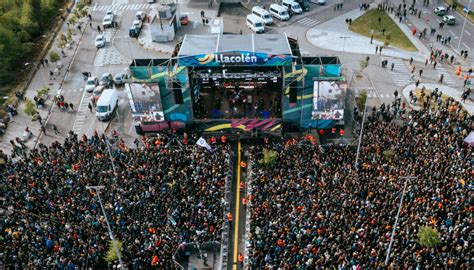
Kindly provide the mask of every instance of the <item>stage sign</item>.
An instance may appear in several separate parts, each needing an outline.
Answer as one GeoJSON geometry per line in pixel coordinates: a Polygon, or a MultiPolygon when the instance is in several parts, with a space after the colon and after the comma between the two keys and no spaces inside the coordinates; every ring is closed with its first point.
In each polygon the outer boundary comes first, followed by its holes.
{"type": "Polygon", "coordinates": [[[221,52],[210,54],[203,54],[191,56],[186,56],[178,58],[178,64],[181,66],[189,66],[200,67],[206,66],[210,67],[215,66],[284,66],[292,64],[292,55],[285,55],[281,54],[277,55],[265,53],[242,51],[230,51],[228,52],[221,52]]]}

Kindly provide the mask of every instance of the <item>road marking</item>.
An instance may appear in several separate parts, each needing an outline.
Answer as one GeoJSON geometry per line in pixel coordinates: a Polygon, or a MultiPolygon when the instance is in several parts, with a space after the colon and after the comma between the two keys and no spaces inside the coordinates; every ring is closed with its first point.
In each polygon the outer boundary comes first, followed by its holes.
{"type": "Polygon", "coordinates": [[[470,36],[472,35],[467,31],[464,32],[464,33],[470,36]]]}
{"type": "Polygon", "coordinates": [[[448,31],[454,36],[456,36],[456,34],[451,30],[448,31]]]}
{"type": "Polygon", "coordinates": [[[241,160],[241,143],[242,142],[238,141],[237,158],[237,167],[238,165],[237,172],[236,194],[236,204],[234,232],[234,236],[233,269],[237,269],[237,265],[238,261],[237,257],[238,253],[238,239],[239,223],[240,191],[240,186],[241,166],[240,167],[241,160]]]}
{"type": "Polygon", "coordinates": [[[463,47],[464,46],[469,49],[471,48],[465,43],[463,43],[463,47]]]}
{"type": "Polygon", "coordinates": [[[98,2],[96,2],[94,6],[93,11],[96,11],[98,4],[98,2]]]}

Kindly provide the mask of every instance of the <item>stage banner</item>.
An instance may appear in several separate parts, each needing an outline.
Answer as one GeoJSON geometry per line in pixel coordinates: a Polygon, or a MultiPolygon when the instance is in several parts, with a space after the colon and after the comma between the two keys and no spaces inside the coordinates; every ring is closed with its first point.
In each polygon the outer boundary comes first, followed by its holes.
{"type": "Polygon", "coordinates": [[[227,52],[221,52],[210,54],[203,54],[191,56],[186,56],[178,58],[178,64],[181,66],[186,66],[201,67],[206,66],[210,67],[221,66],[284,66],[292,64],[292,56],[280,54],[277,55],[265,53],[244,51],[229,51],[227,52]]]}

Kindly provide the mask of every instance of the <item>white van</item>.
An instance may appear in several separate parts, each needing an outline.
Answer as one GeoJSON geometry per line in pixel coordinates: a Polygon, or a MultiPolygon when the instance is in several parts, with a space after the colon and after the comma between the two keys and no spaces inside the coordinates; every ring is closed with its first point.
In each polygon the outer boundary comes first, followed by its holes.
{"type": "Polygon", "coordinates": [[[282,2],[282,6],[286,7],[288,10],[290,14],[302,14],[303,10],[302,9],[298,3],[292,0],[283,0],[282,2]]]}
{"type": "Polygon", "coordinates": [[[286,8],[280,5],[276,4],[271,4],[269,10],[270,14],[280,20],[285,21],[289,20],[290,18],[290,17],[286,8]]]}
{"type": "Polygon", "coordinates": [[[273,24],[273,20],[269,12],[261,7],[257,6],[256,6],[252,8],[252,14],[254,14],[260,18],[266,24],[264,25],[269,25],[273,24]]]}
{"type": "Polygon", "coordinates": [[[264,31],[264,22],[258,16],[253,14],[249,14],[248,16],[247,14],[246,21],[247,27],[251,30],[256,33],[263,33],[264,31]]]}
{"type": "Polygon", "coordinates": [[[99,120],[106,121],[112,118],[114,112],[117,108],[118,104],[118,94],[116,90],[112,89],[107,89],[102,92],[97,102],[96,111],[96,116],[99,120]]]}

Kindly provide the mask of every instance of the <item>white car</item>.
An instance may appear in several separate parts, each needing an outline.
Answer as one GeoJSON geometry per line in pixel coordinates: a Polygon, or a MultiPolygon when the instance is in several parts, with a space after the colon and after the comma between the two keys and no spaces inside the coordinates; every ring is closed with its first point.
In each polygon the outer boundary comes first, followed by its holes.
{"type": "Polygon", "coordinates": [[[143,28],[142,27],[142,21],[138,20],[134,20],[133,22],[133,26],[134,26],[139,29],[143,28]]]}
{"type": "Polygon", "coordinates": [[[117,73],[114,78],[114,83],[117,85],[123,85],[128,78],[128,75],[126,73],[120,72],[122,73],[117,73]]]}
{"type": "Polygon", "coordinates": [[[103,26],[104,28],[108,28],[113,27],[114,17],[113,15],[106,15],[103,20],[103,26]]]}
{"type": "Polygon", "coordinates": [[[95,40],[95,45],[98,49],[99,48],[105,47],[106,43],[106,39],[104,34],[100,34],[102,35],[98,35],[95,40]]]}
{"type": "Polygon", "coordinates": [[[143,11],[137,11],[135,15],[137,19],[143,21],[141,22],[145,21],[146,17],[146,13],[143,11]]]}
{"type": "Polygon", "coordinates": [[[89,77],[87,80],[85,87],[85,91],[90,92],[94,91],[94,90],[99,83],[99,81],[97,77],[89,77]]]}
{"type": "Polygon", "coordinates": [[[108,15],[112,16],[113,19],[115,19],[115,15],[113,11],[112,10],[108,10],[106,13],[106,17],[108,15]]]}

